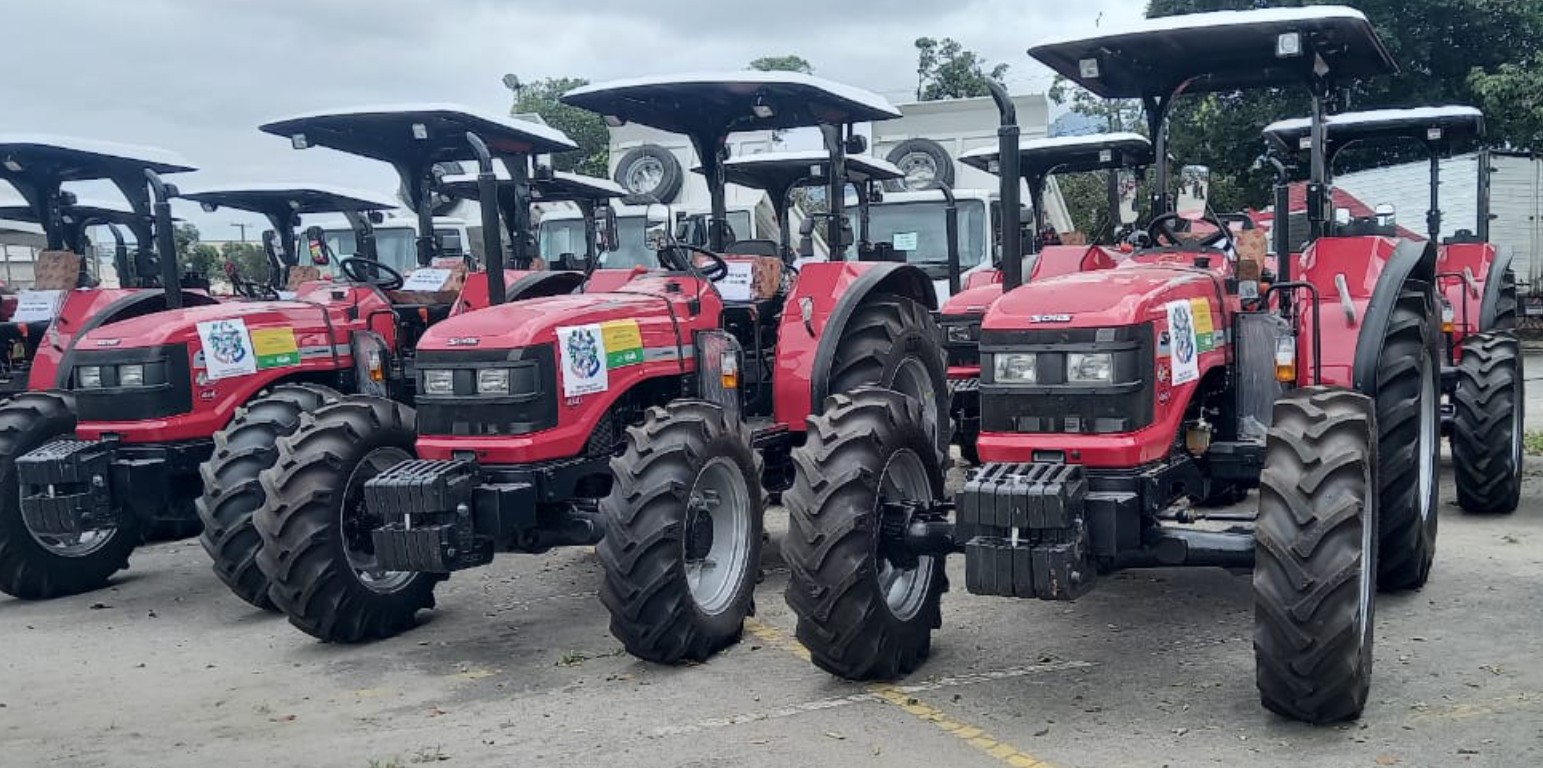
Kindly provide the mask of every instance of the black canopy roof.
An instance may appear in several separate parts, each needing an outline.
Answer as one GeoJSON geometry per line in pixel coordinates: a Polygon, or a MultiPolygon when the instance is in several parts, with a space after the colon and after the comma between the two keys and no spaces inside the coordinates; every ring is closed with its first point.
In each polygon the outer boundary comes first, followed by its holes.
{"type": "MultiPolygon", "coordinates": [[[[554,172],[550,178],[533,178],[529,181],[533,202],[596,201],[626,197],[627,191],[612,180],[565,172],[554,172]]],[[[475,174],[463,174],[445,177],[442,181],[442,188],[454,195],[468,199],[479,199],[480,195],[475,174]]],[[[513,183],[508,174],[501,166],[495,166],[500,190],[513,183]]]]}
{"type": "Polygon", "coordinates": [[[483,114],[455,105],[434,104],[364,107],[300,115],[260,125],[261,130],[276,135],[303,139],[304,146],[318,145],[395,164],[425,165],[439,162],[471,159],[475,156],[466,138],[467,131],[475,132],[495,155],[542,154],[576,149],[577,145],[556,129],[530,122],[483,114]]]}
{"type": "Polygon", "coordinates": [[[1212,12],[1149,19],[1123,30],[1091,37],[1044,43],[1031,48],[1028,54],[1102,98],[1164,97],[1179,91],[1194,93],[1283,86],[1301,83],[1310,76],[1317,57],[1321,57],[1331,78],[1346,79],[1395,73],[1398,67],[1363,13],[1344,6],[1324,6],[1212,12]],[[1298,33],[1299,51],[1278,51],[1282,35],[1298,33]]]}
{"type": "Polygon", "coordinates": [[[161,149],[85,139],[40,135],[0,135],[0,178],[46,178],[58,182],[80,181],[135,176],[142,180],[144,170],[151,170],[161,174],[187,172],[197,169],[178,154],[161,149]]]}
{"type": "MultiPolygon", "coordinates": [[[[725,180],[729,183],[753,189],[770,190],[788,189],[794,186],[826,184],[829,179],[829,155],[822,150],[793,150],[753,154],[732,158],[724,163],[725,180]]],[[[863,183],[904,178],[904,172],[888,161],[864,155],[845,157],[846,177],[852,183],[863,183]]],[[[700,166],[695,172],[702,173],[700,166]]]]}
{"type": "MultiPolygon", "coordinates": [[[[1390,109],[1336,114],[1326,118],[1327,155],[1331,157],[1350,144],[1362,141],[1386,141],[1402,139],[1421,141],[1455,141],[1475,139],[1483,135],[1484,121],[1481,110],[1466,106],[1444,106],[1409,109],[1390,109]]],[[[1263,134],[1277,147],[1292,153],[1303,148],[1303,142],[1310,137],[1311,121],[1307,117],[1276,122],[1266,127],[1263,134]]]]}
{"type": "MultiPolygon", "coordinates": [[[[1030,176],[1063,173],[1077,173],[1120,168],[1150,166],[1155,156],[1152,144],[1147,138],[1135,133],[1111,133],[1067,137],[1022,139],[1019,149],[1021,175],[1030,176]]],[[[965,152],[959,159],[965,164],[995,174],[1001,152],[994,145],[965,152]]]]}
{"type": "Polygon", "coordinates": [[[299,215],[354,212],[392,209],[401,206],[398,202],[387,196],[323,185],[295,185],[268,184],[264,185],[234,185],[226,187],[208,188],[183,193],[181,197],[206,205],[244,210],[267,214],[289,212],[299,215]]]}

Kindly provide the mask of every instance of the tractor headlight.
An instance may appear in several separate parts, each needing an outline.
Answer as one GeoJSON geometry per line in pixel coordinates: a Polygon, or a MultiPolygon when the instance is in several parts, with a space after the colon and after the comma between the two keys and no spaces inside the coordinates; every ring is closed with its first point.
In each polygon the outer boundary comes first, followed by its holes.
{"type": "Polygon", "coordinates": [[[996,353],[994,357],[994,365],[995,379],[996,383],[1017,384],[1033,384],[1037,382],[1037,355],[1032,353],[996,353]]]}
{"type": "Polygon", "coordinates": [[[946,340],[951,343],[972,343],[977,339],[979,326],[975,324],[963,323],[958,324],[950,324],[945,326],[946,340]]]}
{"type": "Polygon", "coordinates": [[[119,371],[119,385],[125,387],[139,387],[144,386],[145,380],[145,366],[142,364],[128,364],[120,366],[119,371]]]}
{"type": "Polygon", "coordinates": [[[448,370],[423,370],[424,393],[430,395],[454,395],[454,381],[453,372],[448,370]]]}
{"type": "Polygon", "coordinates": [[[510,391],[510,370],[502,368],[482,369],[477,372],[476,383],[477,393],[484,395],[508,395],[510,391]]]}
{"type": "Polygon", "coordinates": [[[1068,356],[1067,377],[1068,382],[1085,383],[1113,383],[1113,355],[1108,353],[1070,353],[1068,356]]]}
{"type": "Polygon", "coordinates": [[[100,366],[84,366],[76,369],[77,384],[80,388],[85,389],[98,388],[102,387],[101,370],[100,366]]]}

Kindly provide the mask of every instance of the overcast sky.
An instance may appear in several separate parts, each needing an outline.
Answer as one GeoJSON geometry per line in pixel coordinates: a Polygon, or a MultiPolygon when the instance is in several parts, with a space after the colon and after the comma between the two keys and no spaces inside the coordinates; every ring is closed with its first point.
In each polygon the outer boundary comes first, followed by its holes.
{"type": "MultiPolygon", "coordinates": [[[[877,91],[898,103],[915,89],[915,38],[952,37],[995,62],[1010,63],[1008,86],[1018,93],[1044,92],[1051,76],[1024,54],[1029,44],[1141,16],[1146,0],[1085,0],[1072,4],[1035,0],[874,0],[839,4],[824,0],[780,0],[774,3],[713,0],[35,0],[11,0],[6,6],[0,69],[9,73],[0,132],[44,132],[159,146],[180,152],[204,170],[179,180],[183,186],[248,181],[317,181],[384,191],[395,190],[395,177],[384,165],[323,149],[295,152],[286,141],[256,131],[260,122],[304,111],[367,104],[450,101],[504,114],[511,97],[500,81],[510,71],[526,82],[553,76],[580,76],[595,81],[646,74],[734,69],[761,55],[799,54],[813,63],[819,75],[877,91]]],[[[189,205],[177,211],[199,225],[206,239],[235,239],[234,214],[208,215],[189,205]]]]}

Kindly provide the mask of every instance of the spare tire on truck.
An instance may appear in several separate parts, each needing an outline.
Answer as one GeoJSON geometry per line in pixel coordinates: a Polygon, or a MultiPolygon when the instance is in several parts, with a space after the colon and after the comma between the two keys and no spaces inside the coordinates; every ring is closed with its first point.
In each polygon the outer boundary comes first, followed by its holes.
{"type": "Polygon", "coordinates": [[[938,188],[940,182],[953,186],[955,178],[954,164],[947,151],[935,141],[917,138],[900,142],[887,154],[886,159],[906,174],[905,178],[885,182],[886,191],[894,192],[918,191],[938,188]]]}
{"type": "Polygon", "coordinates": [[[613,179],[631,195],[648,195],[666,204],[674,201],[680,193],[683,183],[683,172],[680,164],[672,152],[655,144],[645,144],[626,152],[616,167],[613,179]]]}

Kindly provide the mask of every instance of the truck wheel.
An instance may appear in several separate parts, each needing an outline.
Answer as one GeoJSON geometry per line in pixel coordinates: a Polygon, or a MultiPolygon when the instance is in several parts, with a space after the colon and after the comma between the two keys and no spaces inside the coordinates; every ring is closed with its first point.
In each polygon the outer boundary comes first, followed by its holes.
{"type": "Polygon", "coordinates": [[[951,433],[948,422],[950,402],[946,376],[946,360],[940,341],[942,332],[926,307],[913,300],[895,296],[880,296],[866,302],[855,311],[843,330],[831,364],[830,394],[847,393],[864,386],[877,386],[909,396],[925,406],[921,411],[924,426],[934,443],[936,463],[941,464],[947,461],[951,433]]]}
{"type": "Polygon", "coordinates": [[[902,192],[928,190],[938,188],[941,182],[952,186],[955,179],[955,168],[948,152],[943,146],[929,139],[919,138],[901,141],[887,153],[887,160],[895,165],[905,174],[905,178],[885,182],[886,190],[893,192],[902,192]]]}
{"type": "Polygon", "coordinates": [[[1377,364],[1376,422],[1379,451],[1379,537],[1378,588],[1385,591],[1417,589],[1426,583],[1434,556],[1437,531],[1437,463],[1440,439],[1439,378],[1434,336],[1424,293],[1406,288],[1399,296],[1377,364]]]}
{"type": "Polygon", "coordinates": [[[759,568],[763,521],[759,473],[749,435],[737,424],[730,423],[719,406],[699,401],[681,401],[648,411],[642,424],[628,429],[623,453],[612,460],[613,487],[599,506],[606,532],[596,551],[605,574],[600,596],[611,615],[610,629],[633,656],[660,663],[702,661],[739,639],[745,617],[753,612],[753,592],[759,568]]]}
{"type": "Polygon", "coordinates": [[[89,532],[73,537],[40,536],[29,530],[20,508],[21,491],[14,460],[54,439],[72,435],[76,425],[73,400],[68,394],[53,392],[23,392],[0,404],[0,591],[20,599],[39,600],[87,592],[104,586],[113,573],[128,567],[128,558],[141,536],[133,523],[110,530],[89,532]]]}
{"type": "Polygon", "coordinates": [[[268,595],[294,626],[322,641],[348,643],[391,637],[414,626],[417,612],[434,606],[433,591],[442,574],[382,571],[375,562],[370,532],[381,523],[363,506],[363,483],[395,465],[414,457],[415,417],[413,410],[391,400],[352,395],[303,417],[295,434],[279,440],[276,465],[259,476],[266,502],[252,517],[262,541],[256,563],[271,583],[268,595]]]}
{"type": "Polygon", "coordinates": [[[215,575],[243,600],[263,610],[276,610],[267,594],[269,583],[255,562],[262,541],[252,523],[252,516],[265,500],[258,474],[273,465],[278,455],[277,438],[294,433],[302,416],[343,397],[338,391],[312,383],[281,384],[239,409],[230,423],[213,436],[215,448],[211,458],[200,466],[204,492],[195,505],[204,530],[200,543],[212,559],[215,575]]]}
{"type": "Polygon", "coordinates": [[[1453,402],[1455,406],[1451,442],[1459,506],[1467,512],[1486,514],[1509,514],[1517,508],[1521,483],[1524,397],[1519,342],[1510,332],[1475,334],[1464,341],[1453,402]]]}
{"type": "Polygon", "coordinates": [[[1373,404],[1366,396],[1345,390],[1314,387],[1290,392],[1276,402],[1268,436],[1256,529],[1256,561],[1254,573],[1256,680],[1263,706],[1283,716],[1315,724],[1355,718],[1362,712],[1369,692],[1372,656],[1376,537],[1375,475],[1376,447],[1373,404]]]}
{"type": "Polygon", "coordinates": [[[684,179],[683,169],[674,154],[669,150],[654,144],[645,144],[628,151],[618,162],[614,176],[615,181],[633,195],[652,195],[659,203],[670,204],[680,194],[684,179]]]}
{"type": "Polygon", "coordinates": [[[785,599],[798,617],[796,634],[818,667],[843,678],[855,680],[892,679],[915,670],[930,653],[931,632],[941,624],[940,602],[947,585],[943,557],[909,556],[897,546],[894,513],[885,509],[887,502],[932,501],[943,489],[941,466],[934,460],[932,437],[922,429],[922,405],[894,391],[865,388],[831,397],[823,415],[812,417],[805,444],[794,450],[795,483],[784,496],[791,523],[782,551],[791,571],[785,599]]]}

